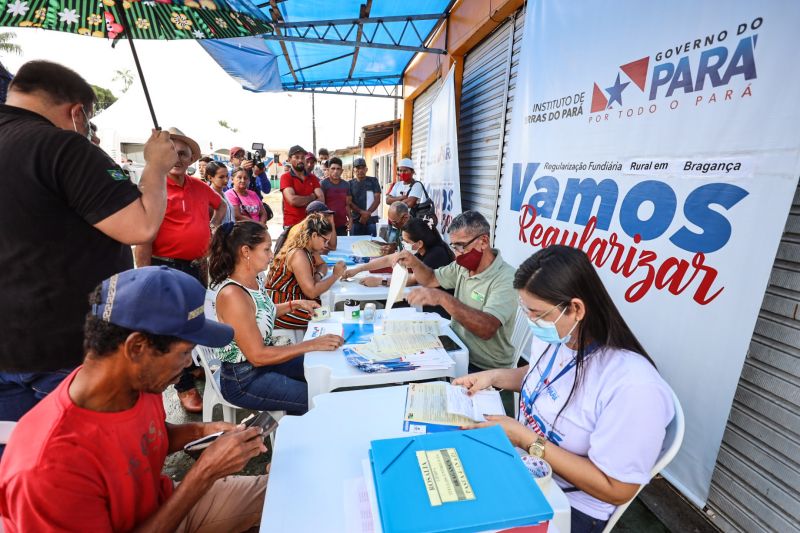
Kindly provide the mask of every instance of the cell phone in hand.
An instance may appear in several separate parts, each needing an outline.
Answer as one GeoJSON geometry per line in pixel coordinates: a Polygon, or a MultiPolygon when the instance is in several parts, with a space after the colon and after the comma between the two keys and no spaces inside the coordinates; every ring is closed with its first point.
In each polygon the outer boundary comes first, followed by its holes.
{"type": "MultiPolygon", "coordinates": [[[[246,428],[253,427],[261,427],[263,431],[262,438],[266,440],[271,433],[277,429],[278,421],[268,412],[264,411],[257,414],[252,414],[242,421],[246,428]]],[[[225,432],[220,431],[206,436],[186,444],[183,451],[195,459],[220,436],[225,432]]]]}

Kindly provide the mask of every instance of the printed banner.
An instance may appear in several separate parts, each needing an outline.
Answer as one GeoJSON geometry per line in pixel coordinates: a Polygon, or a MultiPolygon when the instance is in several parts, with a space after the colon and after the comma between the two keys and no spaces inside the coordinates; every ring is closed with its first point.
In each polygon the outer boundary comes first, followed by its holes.
{"type": "Polygon", "coordinates": [[[665,475],[699,507],[705,504],[719,447],[770,272],[798,180],[800,106],[794,104],[800,91],[800,71],[795,68],[800,4],[781,2],[671,2],[668,7],[628,0],[608,5],[585,2],[528,1],[507,157],[503,172],[496,244],[514,265],[549,244],[562,243],[585,250],[624,316],[679,397],[686,416],[686,435],[680,452],[665,475]]]}
{"type": "Polygon", "coordinates": [[[424,182],[426,189],[434,203],[438,222],[438,228],[443,238],[447,240],[447,230],[454,216],[461,212],[461,201],[455,100],[454,81],[454,65],[450,70],[439,92],[432,102],[426,156],[426,165],[424,175],[424,182]]]}

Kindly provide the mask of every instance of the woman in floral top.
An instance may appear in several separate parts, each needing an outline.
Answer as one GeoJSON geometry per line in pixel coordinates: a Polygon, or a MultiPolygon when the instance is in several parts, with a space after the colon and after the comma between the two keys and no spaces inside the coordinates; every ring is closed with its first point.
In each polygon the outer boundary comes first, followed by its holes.
{"type": "Polygon", "coordinates": [[[320,304],[306,300],[292,300],[276,305],[265,292],[260,274],[266,269],[272,259],[271,240],[265,226],[253,221],[224,224],[216,231],[211,243],[209,269],[211,284],[207,294],[206,315],[234,327],[234,341],[217,351],[222,363],[220,382],[223,398],[236,405],[255,410],[284,410],[291,414],[302,414],[308,410],[307,388],[303,371],[303,354],[308,351],[334,351],[343,344],[342,336],[326,335],[294,345],[273,346],[272,334],[276,317],[299,310],[311,313],[320,304]]]}

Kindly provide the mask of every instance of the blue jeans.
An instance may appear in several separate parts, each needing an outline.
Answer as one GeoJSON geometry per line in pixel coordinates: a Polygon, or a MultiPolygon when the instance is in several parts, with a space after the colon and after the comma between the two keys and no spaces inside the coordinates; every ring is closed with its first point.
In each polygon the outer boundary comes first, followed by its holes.
{"type": "Polygon", "coordinates": [[[571,508],[571,533],[600,533],[604,530],[607,520],[602,520],[594,518],[574,508],[571,508]]]}
{"type": "Polygon", "coordinates": [[[262,411],[283,410],[289,414],[300,415],[308,411],[308,391],[304,376],[303,357],[301,356],[280,364],[256,367],[248,362],[222,364],[220,378],[221,391],[225,399],[233,404],[244,408],[262,411]]]}
{"type": "Polygon", "coordinates": [[[375,237],[377,234],[377,224],[374,222],[369,222],[366,224],[362,224],[356,220],[353,220],[350,234],[354,236],[365,235],[369,235],[375,237]]]}
{"type": "MultiPolygon", "coordinates": [[[[0,420],[7,421],[17,421],[60,384],[63,379],[72,372],[72,369],[64,369],[52,372],[41,372],[37,373],[27,372],[14,373],[10,372],[0,372],[0,420]]],[[[5,447],[0,445],[0,458],[5,447]]]]}

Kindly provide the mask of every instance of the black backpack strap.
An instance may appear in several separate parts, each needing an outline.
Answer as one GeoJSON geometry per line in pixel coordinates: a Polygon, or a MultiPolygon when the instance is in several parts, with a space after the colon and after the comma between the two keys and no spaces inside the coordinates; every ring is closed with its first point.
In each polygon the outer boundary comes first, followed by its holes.
{"type": "Polygon", "coordinates": [[[430,200],[430,197],[424,185],[421,181],[416,180],[412,180],[412,184],[409,190],[409,195],[413,188],[414,184],[419,183],[421,186],[426,197],[424,201],[430,200]]]}

